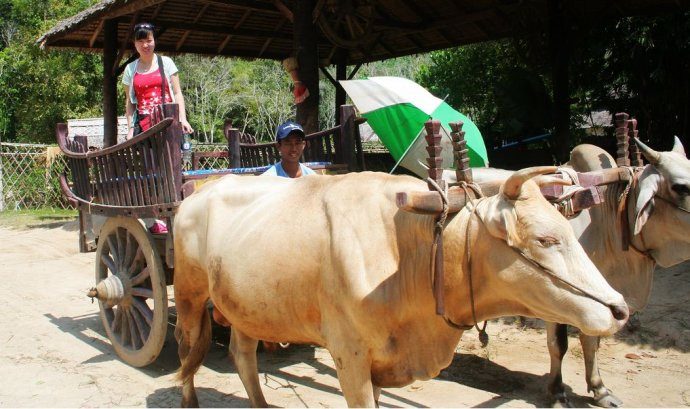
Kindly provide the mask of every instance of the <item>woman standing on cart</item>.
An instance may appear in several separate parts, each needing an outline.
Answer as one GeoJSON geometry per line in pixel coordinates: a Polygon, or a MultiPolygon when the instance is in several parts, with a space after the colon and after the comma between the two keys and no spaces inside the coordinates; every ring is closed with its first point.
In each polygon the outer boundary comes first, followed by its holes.
{"type": "Polygon", "coordinates": [[[179,120],[184,133],[192,133],[193,130],[186,118],[184,99],[180,86],[177,67],[169,57],[161,56],[154,53],[155,46],[154,25],[147,23],[139,23],[134,28],[134,46],[140,57],[126,66],[122,81],[125,86],[126,112],[128,127],[127,139],[131,139],[135,135],[148,129],[154,124],[150,124],[150,114],[155,106],[166,103],[177,103],[179,107],[179,120]]]}

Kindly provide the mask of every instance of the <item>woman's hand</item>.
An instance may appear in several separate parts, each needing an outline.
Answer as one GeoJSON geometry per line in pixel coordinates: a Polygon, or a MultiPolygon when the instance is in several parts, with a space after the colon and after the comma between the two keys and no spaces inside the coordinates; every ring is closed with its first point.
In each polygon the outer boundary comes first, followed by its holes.
{"type": "Polygon", "coordinates": [[[180,122],[182,126],[183,132],[184,133],[188,134],[192,134],[194,131],[194,130],[191,126],[187,120],[181,120],[180,122]]]}
{"type": "Polygon", "coordinates": [[[134,135],[133,136],[134,129],[131,127],[129,127],[128,130],[128,132],[126,136],[126,140],[132,139],[134,135]]]}

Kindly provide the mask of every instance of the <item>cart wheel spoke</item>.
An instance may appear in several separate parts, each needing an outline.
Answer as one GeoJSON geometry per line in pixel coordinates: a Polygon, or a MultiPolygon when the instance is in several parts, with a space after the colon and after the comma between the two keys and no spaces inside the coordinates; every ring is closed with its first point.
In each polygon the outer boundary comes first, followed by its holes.
{"type": "Polygon", "coordinates": [[[128,272],[128,276],[131,277],[135,272],[141,261],[142,260],[144,259],[144,255],[140,247],[137,247],[136,255],[132,261],[129,265],[128,272]]]}
{"type": "Polygon", "coordinates": [[[125,308],[120,308],[122,309],[121,313],[120,336],[120,341],[122,345],[126,346],[130,338],[131,338],[129,329],[130,327],[128,314],[127,314],[125,308]]]}
{"type": "Polygon", "coordinates": [[[139,285],[144,282],[148,277],[149,279],[149,270],[148,266],[142,269],[137,275],[132,278],[132,285],[134,286],[139,285]]]}
{"type": "Polygon", "coordinates": [[[106,266],[111,273],[112,274],[116,274],[117,272],[116,264],[115,260],[113,260],[109,254],[101,254],[101,260],[106,266]]]}
{"type": "Polygon", "coordinates": [[[123,263],[124,259],[124,251],[123,234],[127,232],[120,228],[118,228],[115,233],[116,237],[116,244],[117,246],[115,250],[117,251],[116,258],[117,263],[118,261],[118,268],[122,269],[124,267],[123,263]]]}
{"type": "Polygon", "coordinates": [[[148,339],[150,326],[145,318],[141,314],[138,309],[134,308],[130,308],[130,313],[132,317],[136,327],[137,331],[138,339],[141,345],[144,345],[148,339]]]}
{"type": "Polygon", "coordinates": [[[122,313],[121,308],[117,307],[112,309],[114,312],[114,317],[111,323],[111,331],[115,333],[118,332],[121,327],[122,319],[122,313]]]}
{"type": "Polygon", "coordinates": [[[153,320],[153,312],[148,306],[145,302],[137,298],[133,298],[133,306],[145,320],[147,325],[150,326],[153,320]]]}
{"type": "Polygon", "coordinates": [[[133,296],[137,297],[150,298],[148,299],[153,298],[153,291],[150,289],[143,287],[132,287],[132,288],[131,292],[133,296]]]}
{"type": "Polygon", "coordinates": [[[128,308],[126,311],[126,314],[128,318],[129,328],[130,344],[133,349],[140,349],[143,344],[140,340],[140,338],[134,316],[131,309],[128,308]]]}
{"type": "Polygon", "coordinates": [[[136,243],[131,234],[127,231],[126,236],[125,252],[123,262],[123,269],[130,266],[132,261],[131,259],[133,255],[134,247],[136,243]]]}

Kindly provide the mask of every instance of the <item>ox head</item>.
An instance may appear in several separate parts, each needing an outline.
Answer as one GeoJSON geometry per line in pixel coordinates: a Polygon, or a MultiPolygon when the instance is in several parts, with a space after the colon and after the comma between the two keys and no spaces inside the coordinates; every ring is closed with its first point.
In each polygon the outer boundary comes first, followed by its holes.
{"type": "Polygon", "coordinates": [[[481,230],[472,245],[472,260],[483,260],[472,264],[483,270],[479,290],[501,295],[523,315],[528,315],[555,322],[567,323],[578,327],[584,332],[591,335],[611,334],[619,329],[627,319],[628,311],[622,296],[609,285],[581,247],[569,223],[541,194],[538,183],[564,183],[558,179],[538,176],[556,171],[556,167],[535,167],[521,170],[510,176],[501,186],[499,194],[485,199],[477,205],[477,213],[492,238],[482,237],[481,230]]]}
{"type": "Polygon", "coordinates": [[[672,150],[667,152],[657,152],[635,138],[636,143],[644,156],[650,163],[641,174],[639,181],[639,193],[636,199],[635,211],[634,234],[642,234],[651,254],[658,263],[663,266],[669,266],[690,259],[690,237],[687,233],[690,228],[690,162],[687,158],[681,141],[675,136],[675,142],[672,150]],[[648,228],[643,232],[643,228],[649,224],[648,228]]]}

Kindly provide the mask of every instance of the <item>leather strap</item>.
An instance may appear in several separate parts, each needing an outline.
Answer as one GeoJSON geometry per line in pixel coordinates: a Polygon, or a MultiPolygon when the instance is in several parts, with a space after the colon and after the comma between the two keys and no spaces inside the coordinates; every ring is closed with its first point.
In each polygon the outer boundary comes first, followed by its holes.
{"type": "Polygon", "coordinates": [[[166,80],[162,57],[159,55],[157,55],[157,63],[158,61],[159,72],[161,76],[161,104],[165,104],[166,86],[166,80]]]}

